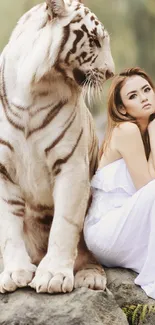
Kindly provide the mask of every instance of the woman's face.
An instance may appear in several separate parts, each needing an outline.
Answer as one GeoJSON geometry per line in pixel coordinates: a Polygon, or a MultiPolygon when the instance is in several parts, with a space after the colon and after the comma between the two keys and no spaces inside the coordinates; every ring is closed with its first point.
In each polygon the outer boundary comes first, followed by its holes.
{"type": "Polygon", "coordinates": [[[146,79],[145,79],[140,76],[136,75],[128,78],[122,88],[120,92],[121,97],[123,104],[123,110],[127,113],[129,114],[136,119],[148,119],[152,113],[155,113],[155,93],[154,91],[146,79]]]}

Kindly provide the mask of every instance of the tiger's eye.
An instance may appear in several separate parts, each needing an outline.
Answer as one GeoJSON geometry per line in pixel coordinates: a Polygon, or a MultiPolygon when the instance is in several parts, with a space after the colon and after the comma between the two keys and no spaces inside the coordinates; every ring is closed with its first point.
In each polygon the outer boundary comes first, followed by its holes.
{"type": "Polygon", "coordinates": [[[99,39],[94,39],[94,41],[95,45],[99,48],[101,48],[101,45],[99,41],[97,40],[99,39]]]}

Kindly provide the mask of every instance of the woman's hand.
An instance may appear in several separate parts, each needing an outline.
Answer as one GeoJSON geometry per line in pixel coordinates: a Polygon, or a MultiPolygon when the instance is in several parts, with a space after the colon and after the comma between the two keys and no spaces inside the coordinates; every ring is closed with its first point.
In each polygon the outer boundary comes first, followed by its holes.
{"type": "MultiPolygon", "coordinates": [[[[155,137],[155,113],[151,115],[149,120],[148,129],[149,135],[152,135],[152,133],[155,137]]],[[[154,140],[155,142],[155,139],[154,140]]]]}
{"type": "Polygon", "coordinates": [[[149,119],[149,123],[155,119],[155,113],[151,114],[149,119]]]}
{"type": "Polygon", "coordinates": [[[151,175],[154,180],[155,178],[155,171],[153,157],[152,152],[150,152],[150,157],[149,155],[148,163],[150,175],[151,175]]]}
{"type": "Polygon", "coordinates": [[[149,160],[150,162],[149,161],[150,169],[152,164],[153,168],[155,168],[155,114],[153,114],[150,116],[150,120],[151,120],[148,126],[148,130],[150,141],[150,143],[151,151],[149,160]]]}

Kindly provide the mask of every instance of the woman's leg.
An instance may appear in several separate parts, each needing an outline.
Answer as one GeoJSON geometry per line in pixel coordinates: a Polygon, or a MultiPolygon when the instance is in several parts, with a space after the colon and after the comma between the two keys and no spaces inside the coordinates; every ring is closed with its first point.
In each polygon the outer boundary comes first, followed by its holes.
{"type": "Polygon", "coordinates": [[[102,264],[109,266],[117,266],[130,268],[140,273],[135,282],[137,284],[143,286],[155,281],[155,180],[153,180],[134,194],[131,198],[127,199],[127,201],[121,208],[117,208],[110,212],[97,223],[89,227],[86,222],[84,227],[85,239],[88,247],[102,264]]]}

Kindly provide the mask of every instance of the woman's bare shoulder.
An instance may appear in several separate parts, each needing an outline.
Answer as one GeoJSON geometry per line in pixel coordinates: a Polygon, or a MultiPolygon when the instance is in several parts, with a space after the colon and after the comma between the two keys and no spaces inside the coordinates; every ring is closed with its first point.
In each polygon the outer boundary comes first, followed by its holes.
{"type": "Polygon", "coordinates": [[[142,139],[139,127],[134,123],[130,122],[123,122],[118,126],[114,128],[112,136],[112,141],[113,145],[117,151],[121,152],[123,149],[123,152],[127,150],[131,147],[132,150],[133,144],[134,143],[136,143],[138,147],[139,147],[143,146],[142,141],[142,139]]]}
{"type": "Polygon", "coordinates": [[[133,133],[133,132],[135,133],[140,132],[139,127],[137,126],[138,125],[132,122],[127,122],[129,121],[121,123],[116,127],[114,129],[114,134],[119,134],[123,133],[124,134],[133,133]]]}

